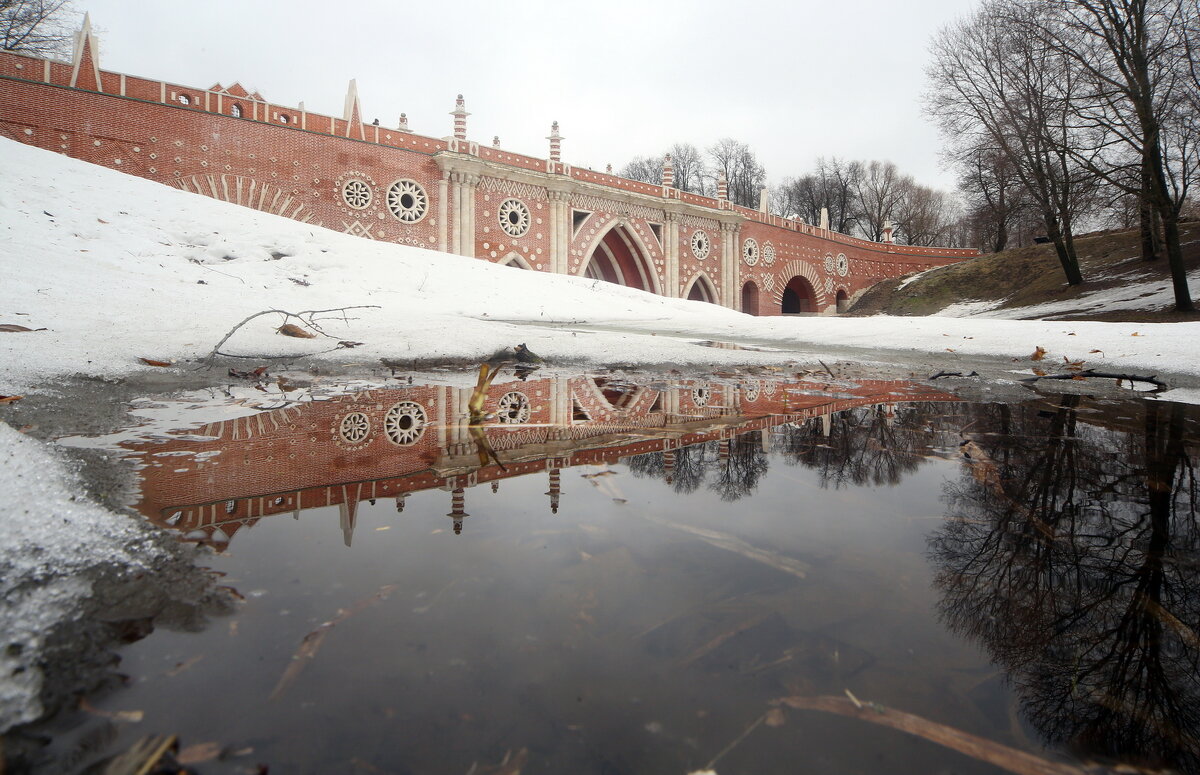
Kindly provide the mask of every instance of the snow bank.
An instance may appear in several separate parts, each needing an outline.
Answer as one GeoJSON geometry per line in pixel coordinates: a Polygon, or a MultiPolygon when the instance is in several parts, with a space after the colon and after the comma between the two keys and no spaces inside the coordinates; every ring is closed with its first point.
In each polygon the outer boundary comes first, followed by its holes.
{"type": "Polygon", "coordinates": [[[1195,349],[1200,323],[1122,324],[935,318],[752,317],[710,304],[661,297],[597,281],[496,266],[484,261],[352,237],[174,189],[3,139],[0,143],[0,261],[5,273],[0,289],[0,321],[46,331],[0,334],[0,394],[33,391],[47,379],[78,373],[110,377],[149,367],[137,359],[186,361],[203,357],[239,322],[263,309],[302,310],[360,307],[324,320],[327,337],[308,340],[277,335],[282,318],[273,314],[253,319],[222,348],[227,352],[248,355],[308,355],[348,365],[378,366],[381,359],[400,361],[477,360],[521,342],[551,361],[581,363],[728,365],[777,363],[787,359],[908,357],[917,352],[1025,359],[1038,345],[1049,350],[1050,360],[1102,360],[1108,368],[1166,370],[1200,376],[1200,353],[1195,349]],[[702,339],[778,349],[770,352],[701,347],[702,339]],[[339,340],[363,343],[352,349],[335,349],[339,340]]]}

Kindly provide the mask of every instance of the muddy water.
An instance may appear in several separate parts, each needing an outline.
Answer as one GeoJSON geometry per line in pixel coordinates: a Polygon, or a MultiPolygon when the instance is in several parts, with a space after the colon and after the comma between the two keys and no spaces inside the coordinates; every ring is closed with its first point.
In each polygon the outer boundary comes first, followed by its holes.
{"type": "Polygon", "coordinates": [[[140,513],[185,540],[214,547],[209,563],[245,599],[235,612],[198,632],[157,631],[119,650],[125,686],[92,695],[70,729],[47,748],[41,771],[59,771],[51,760],[100,722],[112,731],[94,760],[127,748],[147,734],[176,734],[197,772],[348,773],[722,773],[995,773],[995,764],[884,726],[898,712],[915,715],[915,729],[935,738],[941,724],[1005,747],[995,756],[1011,764],[1019,752],[1078,766],[1098,762],[1200,770],[1200,504],[1200,418],[1192,408],[1160,403],[1043,396],[1022,404],[969,404],[927,387],[894,382],[685,381],[643,384],[606,378],[538,379],[536,375],[479,386],[396,384],[220,421],[123,445],[142,462],[140,513]]]}

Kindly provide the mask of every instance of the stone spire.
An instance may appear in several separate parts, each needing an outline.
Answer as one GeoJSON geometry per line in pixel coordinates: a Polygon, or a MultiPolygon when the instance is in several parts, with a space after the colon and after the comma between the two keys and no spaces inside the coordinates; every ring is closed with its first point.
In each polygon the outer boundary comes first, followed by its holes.
{"type": "Polygon", "coordinates": [[[563,139],[559,131],[559,122],[553,121],[551,129],[551,133],[547,138],[550,142],[550,161],[556,163],[561,162],[561,140],[563,139]]]}
{"type": "Polygon", "coordinates": [[[722,201],[728,201],[728,180],[725,173],[722,171],[718,177],[717,186],[717,198],[722,201]]]}
{"type": "Polygon", "coordinates": [[[456,99],[456,103],[455,110],[450,113],[454,118],[454,137],[459,140],[466,140],[466,118],[470,115],[466,110],[463,95],[459,94],[456,99]]]}
{"type": "Polygon", "coordinates": [[[885,221],[883,229],[883,237],[882,242],[890,244],[894,242],[894,227],[890,219],[885,221]]]}
{"type": "Polygon", "coordinates": [[[401,113],[398,122],[398,131],[406,133],[411,133],[412,131],[409,126],[406,113],[401,113]]]}
{"type": "Polygon", "coordinates": [[[463,519],[470,515],[465,512],[465,503],[464,488],[459,487],[452,490],[452,511],[446,515],[453,520],[453,529],[455,534],[461,534],[463,527],[463,519]]]}
{"type": "Polygon", "coordinates": [[[760,191],[759,208],[760,212],[765,214],[769,213],[769,190],[767,187],[763,187],[760,191]]]}
{"type": "Polygon", "coordinates": [[[664,155],[662,170],[662,186],[669,188],[674,188],[675,183],[674,168],[672,156],[669,153],[664,155]]]}
{"type": "Polygon", "coordinates": [[[346,132],[347,137],[354,135],[363,140],[366,140],[362,124],[361,109],[357,88],[356,79],[350,79],[344,105],[344,118],[347,123],[346,132]]]}
{"type": "Polygon", "coordinates": [[[557,514],[559,506],[561,491],[560,477],[561,475],[561,469],[557,468],[551,468],[548,473],[549,487],[549,491],[545,494],[550,496],[550,506],[552,514],[557,514]]]}
{"type": "Polygon", "coordinates": [[[819,228],[826,230],[830,230],[830,221],[827,207],[821,207],[820,216],[819,228]]]}
{"type": "Polygon", "coordinates": [[[74,37],[73,64],[72,74],[70,82],[70,87],[97,91],[103,91],[98,62],[99,58],[99,48],[92,31],[89,14],[85,13],[82,27],[76,33],[74,37]]]}

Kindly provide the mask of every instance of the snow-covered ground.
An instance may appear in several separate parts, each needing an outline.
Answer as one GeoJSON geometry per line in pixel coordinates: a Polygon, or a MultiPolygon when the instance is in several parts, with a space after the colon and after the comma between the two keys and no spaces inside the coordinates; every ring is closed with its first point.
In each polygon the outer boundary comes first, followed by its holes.
{"type": "Polygon", "coordinates": [[[226,352],[263,355],[319,353],[347,340],[363,345],[316,355],[342,364],[477,359],[522,341],[547,359],[585,363],[728,365],[815,359],[832,350],[877,359],[881,351],[899,359],[923,352],[1026,359],[1039,345],[1048,351],[1047,362],[1103,360],[1105,369],[1168,371],[1200,377],[1199,323],[1149,324],[1072,323],[936,317],[920,318],[752,317],[710,304],[669,299],[589,279],[530,272],[420,249],[360,239],[188,193],[5,140],[0,141],[0,322],[44,330],[0,334],[0,395],[32,391],[56,377],[80,373],[109,377],[150,368],[137,359],[185,361],[205,356],[227,331],[252,314],[269,309],[295,311],[352,307],[347,320],[328,320],[324,329],[334,338],[296,339],[276,334],[282,317],[272,314],[254,319],[223,347],[226,352]],[[760,352],[699,347],[701,340],[717,340],[785,351],[760,352]]]}

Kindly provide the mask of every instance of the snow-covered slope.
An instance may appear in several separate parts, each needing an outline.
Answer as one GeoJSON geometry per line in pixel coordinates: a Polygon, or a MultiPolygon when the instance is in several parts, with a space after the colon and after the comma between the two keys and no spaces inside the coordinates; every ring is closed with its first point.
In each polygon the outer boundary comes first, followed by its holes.
{"type": "Polygon", "coordinates": [[[318,356],[342,363],[378,364],[380,360],[479,359],[522,341],[544,357],[588,363],[669,363],[709,365],[776,362],[826,348],[861,348],[875,355],[884,350],[1025,358],[1039,345],[1054,359],[1095,360],[1102,350],[1106,368],[1166,369],[1200,376],[1199,324],[1117,324],[929,318],[751,317],[709,304],[665,298],[589,279],[530,272],[436,252],[360,239],[188,193],[5,140],[0,140],[0,323],[47,330],[0,334],[0,394],[28,391],[46,379],[76,373],[111,376],[149,367],[137,358],[182,361],[204,357],[239,321],[266,309],[294,311],[357,307],[323,326],[332,338],[294,339],[275,333],[283,318],[267,314],[248,323],[222,348],[227,352],[262,355],[319,353],[344,340],[363,344],[318,356]],[[695,343],[712,339],[784,349],[786,353],[712,349],[695,343]]]}

